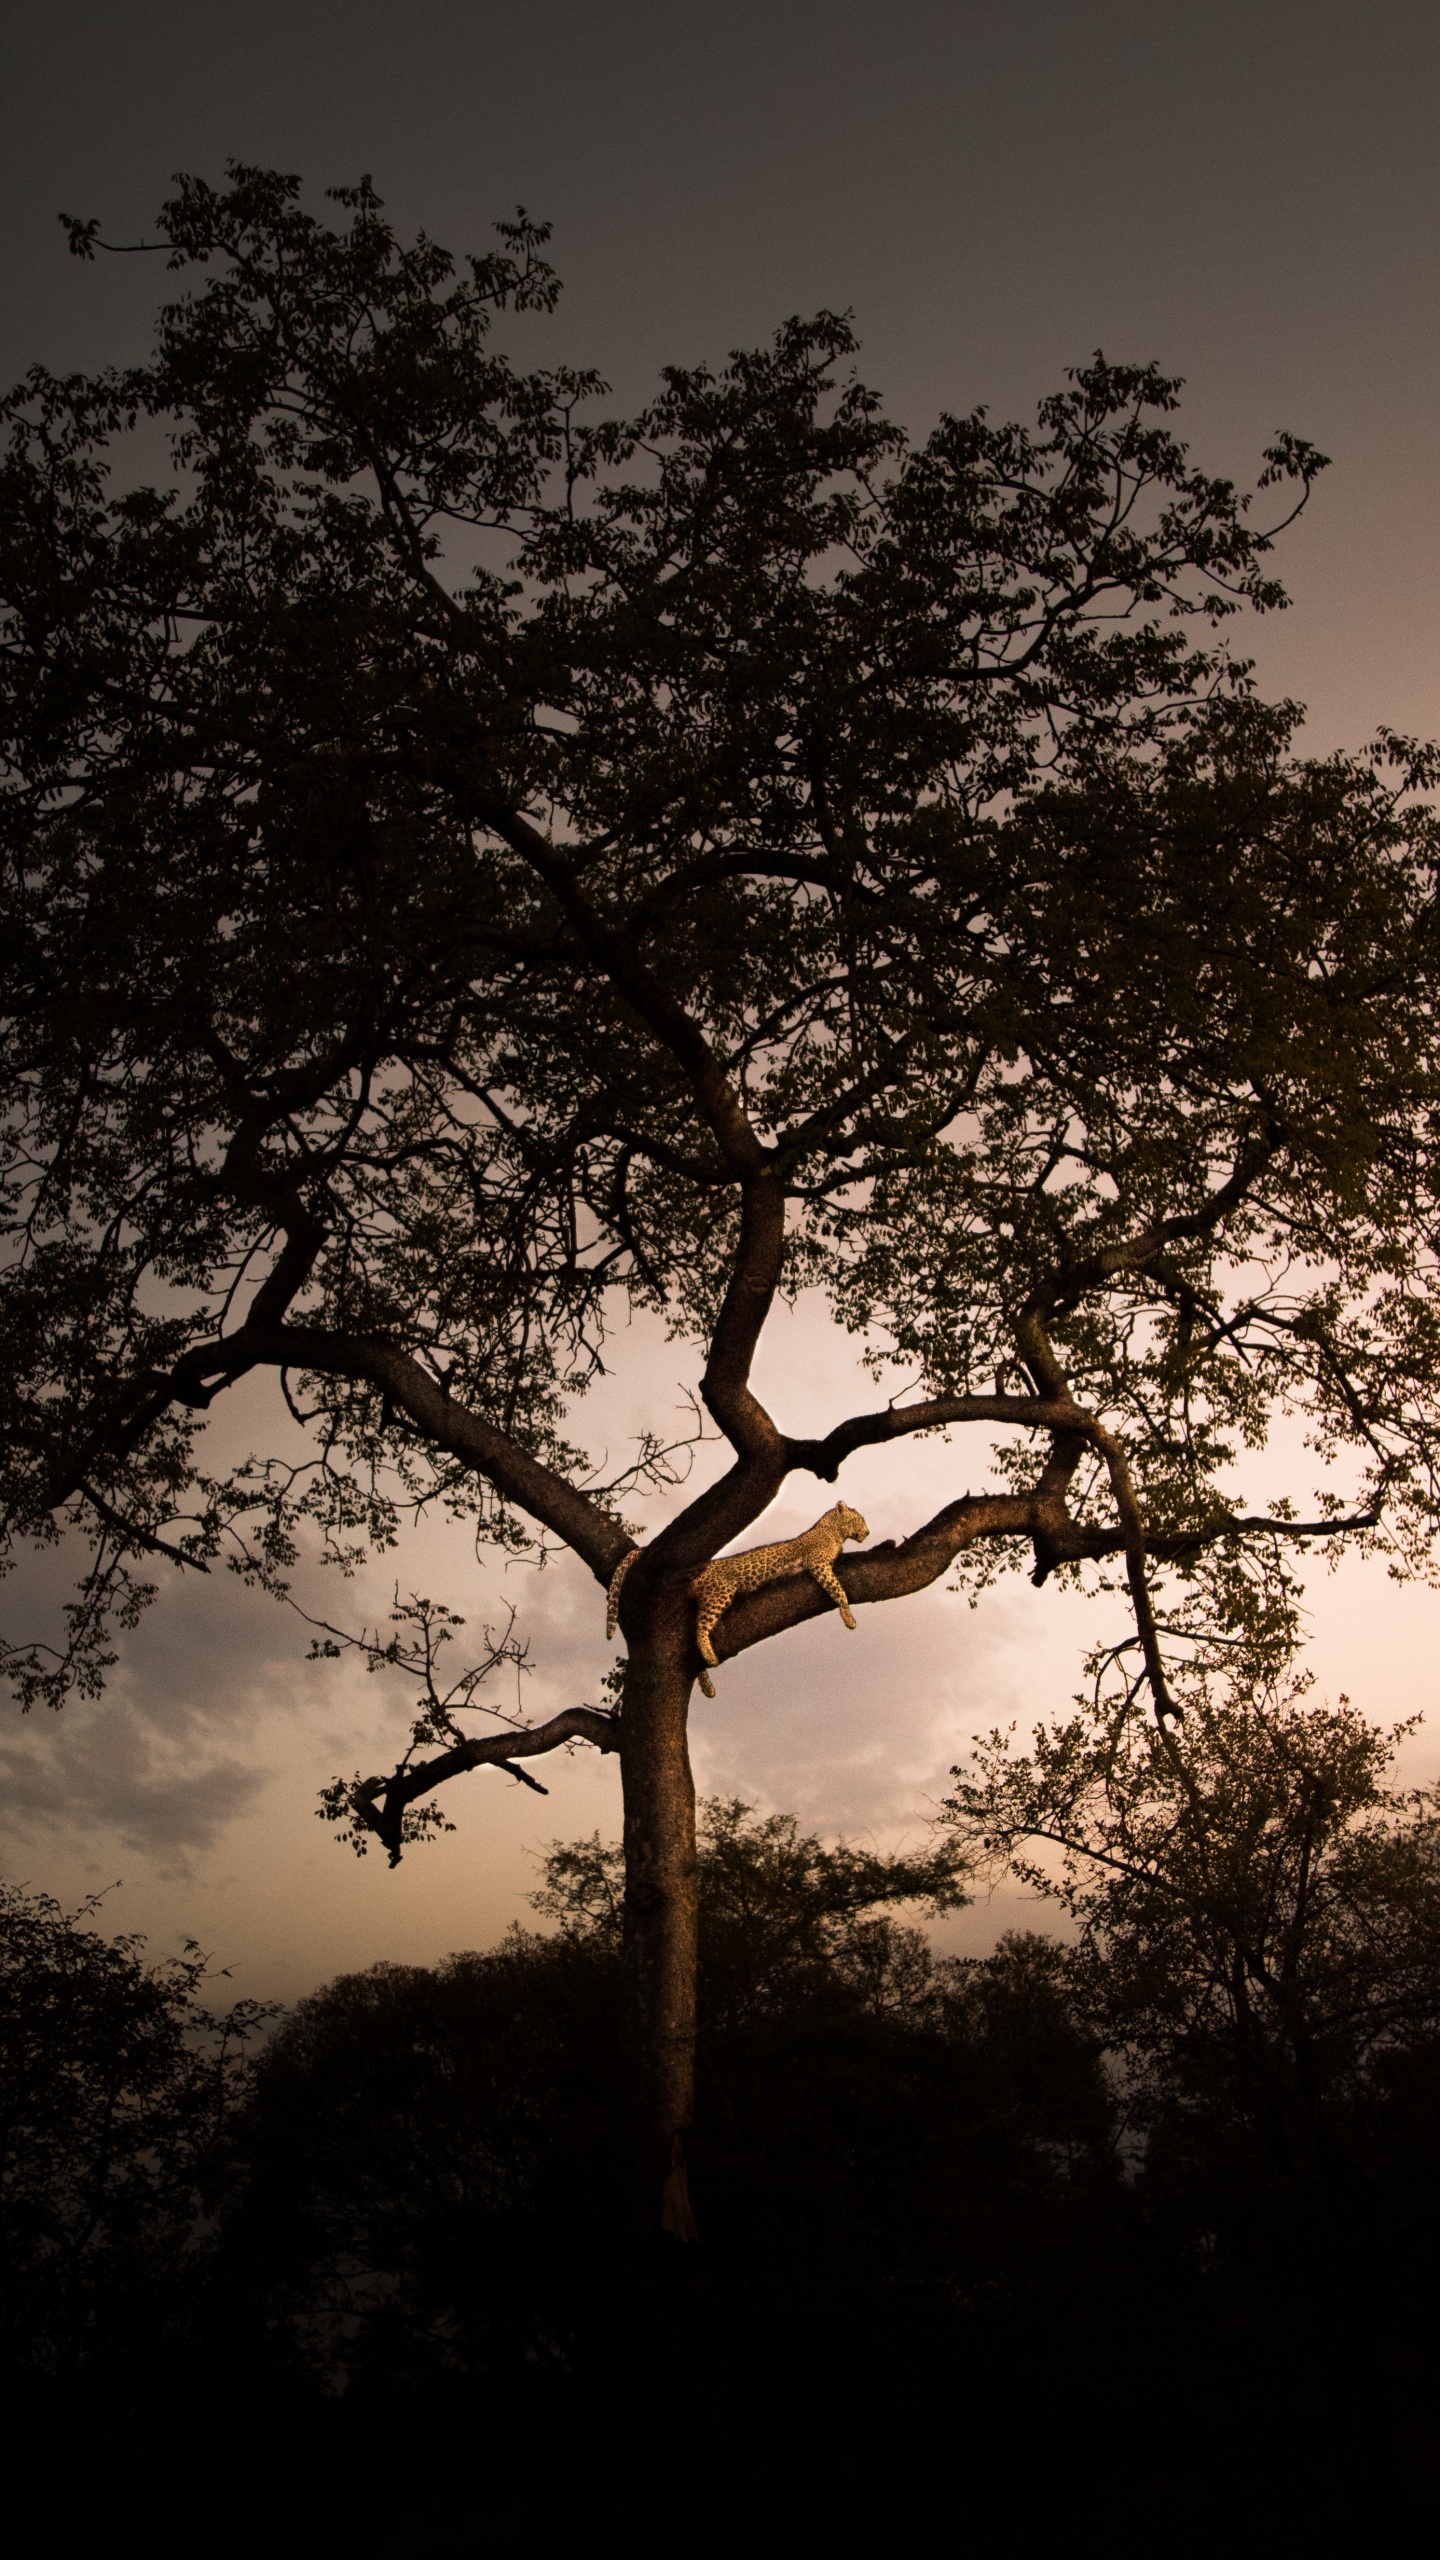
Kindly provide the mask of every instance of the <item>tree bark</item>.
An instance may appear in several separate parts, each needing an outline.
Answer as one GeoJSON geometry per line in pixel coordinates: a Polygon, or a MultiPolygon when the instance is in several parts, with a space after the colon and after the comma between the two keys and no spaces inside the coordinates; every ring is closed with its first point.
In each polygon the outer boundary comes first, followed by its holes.
{"type": "Polygon", "coordinates": [[[687,1732],[693,1638],[686,1595],[676,1593],[641,1640],[631,1639],[626,1671],[621,1745],[625,1860],[624,1946],[644,2089],[650,2196],[660,2193],[659,2226],[677,2242],[690,2244],[698,2237],[688,2191],[688,2146],[694,2106],[698,1900],[694,1784],[689,1760],[687,1732]]]}

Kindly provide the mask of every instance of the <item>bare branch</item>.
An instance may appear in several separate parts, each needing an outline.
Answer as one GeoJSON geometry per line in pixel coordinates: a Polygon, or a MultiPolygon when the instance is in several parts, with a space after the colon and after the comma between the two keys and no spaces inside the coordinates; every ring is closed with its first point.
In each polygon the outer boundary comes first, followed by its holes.
{"type": "Polygon", "coordinates": [[[1128,1577],[1136,1625],[1157,1716],[1162,1720],[1180,1713],[1167,1685],[1145,1570],[1145,1533],[1129,1469],[1121,1443],[1096,1424],[1089,1435],[1104,1456],[1123,1535],[1128,1577]]]}
{"type": "Polygon", "coordinates": [[[91,1505],[99,1516],[111,1527],[122,1546],[136,1546],[163,1556],[176,1565],[207,1573],[208,1567],[204,1560],[186,1553],[139,1523],[125,1517],[85,1480],[80,1480],[75,1488],[91,1505]]]}
{"type": "Polygon", "coordinates": [[[586,1705],[561,1711],[542,1725],[471,1738],[422,1763],[360,1781],[349,1792],[349,1808],[357,1821],[380,1839],[387,1849],[392,1867],[400,1862],[404,1814],[409,1805],[438,1785],[480,1766],[496,1766],[539,1792],[548,1792],[513,1763],[523,1758],[546,1754],[574,1740],[588,1741],[605,1754],[619,1751],[619,1715],[586,1705]]]}

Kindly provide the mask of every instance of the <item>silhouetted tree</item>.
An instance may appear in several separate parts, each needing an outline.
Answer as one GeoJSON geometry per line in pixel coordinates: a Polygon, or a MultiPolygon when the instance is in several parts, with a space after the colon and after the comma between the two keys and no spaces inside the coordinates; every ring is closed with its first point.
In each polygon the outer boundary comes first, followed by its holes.
{"type": "MultiPolygon", "coordinates": [[[[708,2496],[785,2521],[945,2520],[960,2492],[984,2520],[1065,2517],[1095,2463],[1099,2403],[1126,2496],[1203,2517],[1377,2519],[1399,2474],[1421,2470],[1435,2376],[1433,2136],[1440,1978],[1433,1951],[1433,1808],[1383,1791],[1382,1755],[1353,1720],[1282,1705],[1243,1729],[1221,1700],[1202,1737],[1191,1696],[1191,1752],[1211,1779],[1215,1869],[1201,1874],[1162,1772],[1145,1781],[1153,1719],[1122,1735],[1111,1815],[1097,1813],[1096,1776],[1063,1792],[1070,1835],[1102,1866],[1101,1822],[1126,1849],[1107,1939],[1092,1908],[1070,1942],[1011,1936],[983,1960],[939,1957],[904,1915],[917,1898],[953,1893],[956,1855],[883,1860],[726,1801],[700,1808],[700,2118],[693,2157],[730,2427],[708,2496]],[[1277,2151],[1215,1948],[1294,1934],[1306,1804],[1318,1772],[1337,1800],[1312,1828],[1315,1926],[1296,1966],[1320,2064],[1309,2134],[1277,2151]]],[[[21,1897],[8,1903],[1,2030],[10,2388],[37,2462],[83,2442],[103,2500],[143,2494],[154,2518],[190,2513],[214,2473],[213,2411],[286,2488],[286,2515],[318,2521],[349,2497],[375,2532],[639,2518],[697,2434],[693,2394],[680,2393],[669,2445],[647,2301],[611,2200],[632,2159],[619,1847],[592,1839],[552,1850],[537,1904],[558,1928],[429,1967],[380,1965],[319,1989],[239,2074],[197,2012],[188,1975],[147,1972],[133,1947],[21,1897]],[[623,2451],[639,2404],[648,2430],[643,2462],[623,2451]]],[[[1297,2075],[1285,2047],[1266,2066],[1286,2091],[1297,2075]]]]}
{"type": "MultiPolygon", "coordinates": [[[[829,1848],[785,1814],[757,1817],[745,1803],[731,1799],[706,1804],[697,1840],[701,2033],[724,2033],[767,2015],[855,2006],[898,2014],[930,1992],[933,1968],[922,1936],[891,1918],[882,1906],[910,1901],[942,1913],[967,1899],[959,1884],[962,1861],[949,1841],[915,1857],[862,1850],[845,1843],[829,1848]]],[[[619,1947],[623,1936],[623,1849],[596,1836],[586,1842],[558,1846],[550,1853],[535,1908],[559,1924],[567,1937],[619,1947]]]]}
{"type": "Polygon", "coordinates": [[[1182,1735],[1155,1721],[1129,1689],[1062,1724],[1038,1729],[1028,1755],[1004,1732],[979,1745],[948,1806],[952,1836],[976,1858],[997,1864],[1067,1910],[1080,1929],[1068,1966],[1073,1995],[1125,2067],[1139,2125],[1193,2109],[1242,2127],[1275,2173],[1325,2176],[1360,2091],[1408,2050],[1440,2038],[1440,1813],[1432,1791],[1390,1789],[1383,1776],[1409,1726],[1382,1731],[1345,1703],[1333,1709],[1307,1704],[1303,1686],[1268,1696],[1213,1677],[1188,1681],[1182,1735]]]}
{"type": "MultiPolygon", "coordinates": [[[[502,312],[529,337],[557,288],[523,216],[462,270],[428,239],[402,248],[368,183],[340,193],[341,229],[310,217],[292,180],[239,168],[223,193],[188,179],[160,216],[160,243],[200,288],[165,310],[153,362],[89,380],[34,372],[8,402],[0,567],[7,772],[5,1518],[14,1538],[84,1531],[96,1550],[59,1654],[17,1643],[10,1661],[27,1697],[102,1676],[107,1612],[133,1617],[158,1558],[202,1569],[225,1550],[278,1581],[308,1518],[339,1551],[386,1543],[411,1509],[438,1501],[507,1543],[558,1538],[623,1594],[624,1714],[578,1705],[544,1729],[471,1735],[352,1792],[354,1815],[394,1846],[433,1780],[584,1737],[622,1761],[628,1955],[646,2052],[650,2152],[669,2230],[688,2237],[697,1909],[689,1717],[696,1570],[754,1523],[797,1469],[829,1484],[857,1451],[924,1430],[996,1433],[1002,1488],[960,1493],[907,1538],[839,1565],[854,1604],[895,1600],[962,1566],[1029,1561],[1037,1577],[1123,1567],[1156,1710],[1170,1708],[1155,1572],[1201,1577],[1222,1619],[1284,1615],[1288,1543],[1384,1530],[1395,1553],[1423,1554],[1435,1517],[1433,762],[1391,741],[1372,759],[1297,760],[1291,711],[1262,706],[1221,644],[1224,615],[1281,601],[1247,497],[1194,469],[1168,426],[1176,384],[1097,357],[1024,428],[949,417],[913,448],[852,379],[848,325],[823,313],[718,369],[673,369],[640,417],[600,420],[592,375],[516,369],[490,342],[502,312]],[[614,1319],[652,1308],[704,1345],[703,1394],[731,1464],[636,1555],[625,1490],[668,1471],[658,1436],[608,1485],[565,1435],[614,1319]],[[787,1435],[748,1383],[776,1292],[816,1284],[908,1393],[810,1440],[787,1435]],[[279,1377],[316,1454],[207,1473],[202,1417],[256,1370],[279,1377]],[[1282,1409],[1304,1414],[1328,1464],[1319,1498],[1239,1510],[1232,1467],[1282,1409]],[[140,485],[159,434],[171,438],[172,486],[140,485]]],[[[717,1629],[722,1659],[832,1605],[796,1574],[737,1600],[717,1629]]],[[[1320,457],[1282,436],[1260,478],[1302,500],[1320,457]]]]}
{"type": "Polygon", "coordinates": [[[1109,1656],[1088,1706],[1070,1721],[1037,1729],[1028,1754],[996,1732],[960,1771],[947,1815],[958,1844],[1064,1907],[1079,1932],[1064,1961],[1067,1995],[1114,2068],[1150,2237],[1142,2279],[1153,2301],[1175,2289],[1195,2304],[1206,2351],[1236,2379],[1275,2392],[1277,2334],[1290,2340],[1278,2425],[1317,2445],[1327,2433],[1347,2498],[1420,2473],[1439,2233],[1421,2160],[1440,2090],[1440,1809],[1433,1789],[1395,1789],[1385,1775],[1410,1725],[1380,1731],[1343,1701],[1332,1709],[1307,1702],[1303,1683],[1256,1686],[1242,1655],[1227,1673],[1214,1650],[1191,1661],[1180,1735],[1150,1716],[1109,1656]]]}
{"type": "MultiPolygon", "coordinates": [[[[715,2304],[744,2443],[777,2446],[776,2390],[794,2428],[836,2431],[821,2404],[847,2407],[957,2350],[957,2300],[970,2294],[1003,2319],[1012,2297],[1054,2299],[1073,2249],[1073,2191],[1088,2198],[1114,2192],[1113,2110],[1092,2033],[1074,2020],[1058,1950],[1017,1940],[983,1963],[940,1960],[895,1907],[953,1896],[953,1854],[891,1859],[805,1835],[794,1820],[723,1801],[700,1808],[700,2084],[708,2100],[694,2167],[714,2251],[715,2304]],[[820,2376],[842,2361],[851,2375],[839,2393],[820,2376]]],[[[428,1968],[385,1965],[333,1982],[297,2006],[264,2054],[236,2149],[239,2179],[224,2247],[253,2329],[292,2339],[354,2406],[483,2390],[494,2425],[622,2427],[647,2321],[607,2199],[626,2170],[633,2106],[623,2027],[622,1862],[619,1845],[595,1839],[555,1847],[535,1900],[555,1934],[512,1930],[498,1948],[428,1968]]]]}

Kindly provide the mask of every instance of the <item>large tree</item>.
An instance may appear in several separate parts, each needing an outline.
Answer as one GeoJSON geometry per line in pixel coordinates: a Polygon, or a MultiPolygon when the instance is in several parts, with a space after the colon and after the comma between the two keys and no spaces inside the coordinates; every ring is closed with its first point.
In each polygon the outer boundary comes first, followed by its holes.
{"type": "MultiPolygon", "coordinates": [[[[838,1569],[855,1606],[898,1600],[961,1566],[1126,1578],[1154,1708],[1171,1713],[1157,1576],[1188,1576],[1205,1623],[1281,1624],[1298,1542],[1369,1538],[1414,1561],[1433,1529],[1436,1401],[1433,767],[1410,747],[1310,762],[1223,646],[1227,616],[1276,605],[1265,507],[1194,468],[1172,433],[1173,382],[1096,358],[1023,429],[952,416],[912,446],[850,375],[848,325],[824,314],[715,369],[672,369],[640,417],[607,421],[591,376],[517,367],[493,343],[499,316],[528,345],[556,296],[540,232],[521,218],[478,260],[397,241],[369,184],[341,193],[338,229],[307,213],[290,179],[237,168],[224,192],[185,180],[159,220],[172,267],[207,272],[162,314],[152,362],[85,380],[34,372],[10,399],[3,496],[6,1206],[4,1504],[12,1540],[84,1534],[94,1549],[59,1652],[15,1642],[10,1663],[26,1698],[93,1681],[161,1555],[201,1566],[239,1539],[254,1571],[282,1578],[306,1515],[334,1545],[390,1537],[411,1506],[440,1502],[501,1541],[561,1540],[608,1586],[637,1543],[570,1433],[615,1321],[653,1309],[704,1345],[703,1397],[731,1462],[641,1550],[622,1586],[623,1703],[469,1741],[358,1793],[354,1811],[397,1847],[417,1793],[451,1770],[584,1736],[621,1757],[627,1929],[666,2225],[687,2237],[696,1907],[687,1711],[698,1662],[692,1578],[802,1471],[828,1485],[863,1450],[923,1430],[982,1434],[992,1483],[838,1569]],[[776,1292],[815,1287],[904,1392],[813,1440],[791,1437],[749,1384],[776,1292]],[[316,1461],[207,1473],[204,1415],[255,1370],[277,1375],[316,1461]],[[1303,1416],[1319,1490],[1242,1511],[1238,1469],[1281,1412],[1303,1416]]],[[[795,1573],[738,1599],[716,1630],[722,1660],[834,1605],[795,1573]]],[[[1259,476],[1281,520],[1304,498],[1320,457],[1282,437],[1259,476]]],[[[629,1479],[664,1478],[658,1439],[629,1479]]]]}

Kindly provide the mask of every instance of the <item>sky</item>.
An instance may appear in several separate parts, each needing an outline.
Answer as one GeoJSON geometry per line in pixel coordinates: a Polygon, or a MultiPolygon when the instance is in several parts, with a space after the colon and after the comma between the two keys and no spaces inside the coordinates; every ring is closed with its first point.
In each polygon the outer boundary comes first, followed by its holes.
{"type": "MultiPolygon", "coordinates": [[[[1095,348],[1187,377],[1182,426],[1203,466],[1245,479],[1280,426],[1318,443],[1334,461],[1278,562],[1295,602],[1249,638],[1265,690],[1305,701],[1315,747],[1359,747],[1378,727],[1440,732],[1440,508],[1435,493],[1440,255],[1440,11],[1408,0],[1211,0],[1192,10],[1121,0],[887,0],[646,0],[406,0],[247,0],[246,8],[10,0],[0,81],[1,369],[92,367],[142,354],[161,280],[149,259],[71,261],[56,214],[98,215],[109,239],[141,238],[177,170],[219,178],[228,158],[297,170],[318,190],[370,172],[398,222],[468,251],[519,203],[550,223],[564,291],[554,355],[602,370],[623,406],[643,398],[661,364],[719,358],[800,310],[854,310],[865,373],[912,432],[946,409],[1023,415],[1095,348]]],[[[217,1577],[168,1590],[126,1647],[109,1695],[48,1725],[0,1724],[0,1845],[5,1873],[71,1901],[105,1887],[107,1925],[147,1930],[158,1950],[195,1935],[244,1991],[290,1998],[341,1968],[489,1943],[525,1906],[546,1841],[619,1825],[615,1764],[583,1752],[547,1763],[548,1803],[487,1772],[449,1790],[457,1832],[401,1865],[354,1861],[313,1818],[317,1787],[338,1772],[384,1765],[406,1713],[395,1682],[304,1660],[308,1631],[291,1615],[217,1577]]],[[[943,1589],[862,1617],[853,1637],[827,1617],[724,1670],[694,1737],[701,1787],[793,1810],[823,1832],[917,1841],[971,1732],[1064,1709],[1097,1619],[1080,1604],[1016,1579],[972,1609],[943,1589]]],[[[385,1610],[396,1577],[486,1621],[515,1606],[532,1655],[520,1702],[528,1715],[601,1693],[604,1600],[573,1563],[480,1572],[466,1546],[437,1532],[344,1590],[302,1578],[305,1605],[352,1623],[385,1610]]],[[[1387,1718],[1434,1707],[1440,1599],[1355,1564],[1314,1578],[1312,1663],[1320,1689],[1387,1718]]],[[[790,1429],[821,1429],[861,1400],[853,1351],[808,1305],[773,1322],[760,1369],[790,1429]]],[[[854,1463],[843,1488],[880,1536],[901,1534],[975,1476],[972,1452],[931,1442],[854,1463]]],[[[608,1447],[682,1401],[696,1368],[683,1349],[644,1327],[624,1340],[586,1432],[608,1447]]],[[[976,1945],[1031,1912],[1004,1901],[950,1923],[952,1943],[976,1945]]],[[[217,1426],[235,1446],[273,1430],[260,1385],[217,1426]]],[[[771,1535],[808,1525],[809,1480],[766,1521],[771,1535]]],[[[1406,1752],[1417,1776],[1436,1758],[1426,1732],[1406,1752]]]]}

